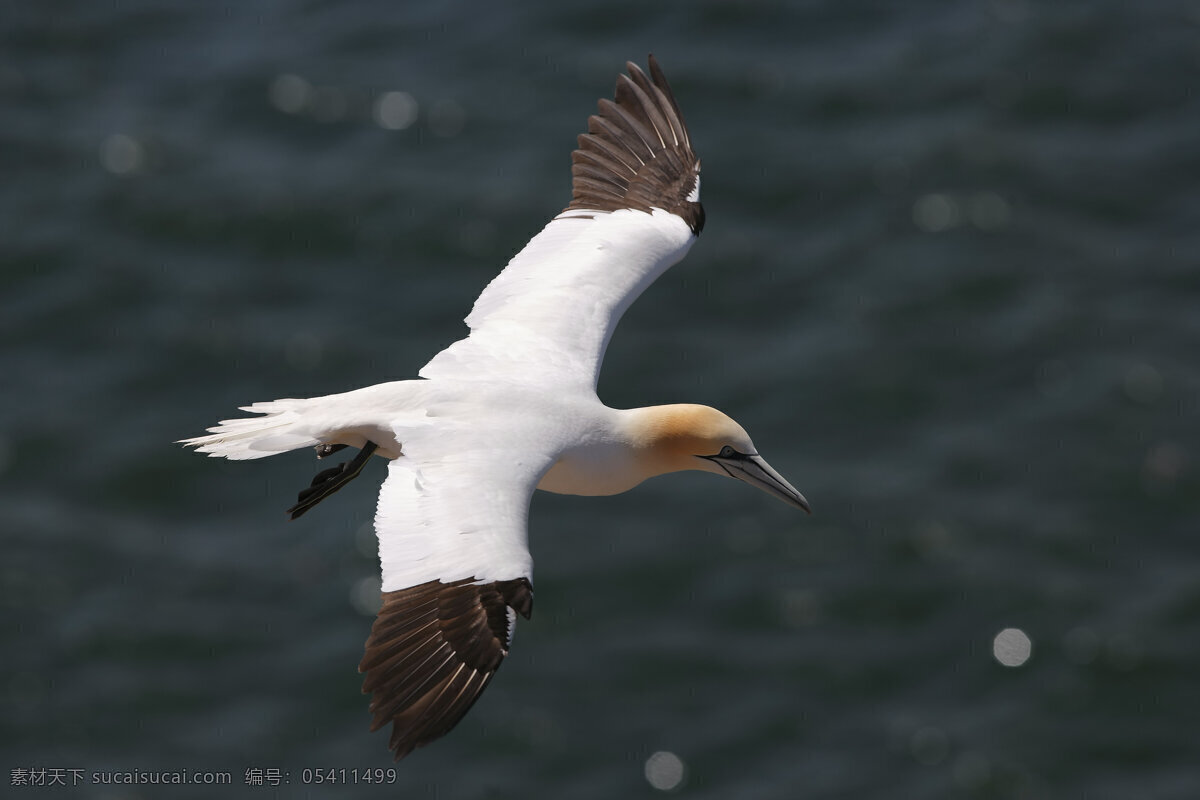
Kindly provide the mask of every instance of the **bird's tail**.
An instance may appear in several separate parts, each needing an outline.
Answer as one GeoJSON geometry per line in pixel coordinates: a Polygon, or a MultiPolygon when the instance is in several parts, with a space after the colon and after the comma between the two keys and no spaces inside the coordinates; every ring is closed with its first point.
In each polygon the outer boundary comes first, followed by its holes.
{"type": "Polygon", "coordinates": [[[198,451],[214,457],[222,457],[234,460],[250,460],[320,444],[306,411],[312,400],[302,399],[282,399],[273,401],[255,403],[239,410],[256,413],[262,416],[224,420],[207,430],[209,434],[179,441],[182,445],[195,447],[198,451]]]}

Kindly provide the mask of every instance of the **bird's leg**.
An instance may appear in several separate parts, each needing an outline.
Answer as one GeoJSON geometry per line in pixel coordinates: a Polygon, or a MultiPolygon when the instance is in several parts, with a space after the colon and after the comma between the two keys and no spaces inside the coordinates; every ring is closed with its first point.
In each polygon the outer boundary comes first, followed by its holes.
{"type": "MultiPolygon", "coordinates": [[[[358,475],[377,448],[376,443],[368,441],[352,461],[341,463],[337,466],[319,472],[314,478],[310,486],[299,493],[297,504],[286,510],[293,521],[309,510],[322,500],[337,491],[358,475]]],[[[317,448],[319,459],[347,445],[322,445],[317,448]]]]}
{"type": "Polygon", "coordinates": [[[314,448],[318,459],[322,459],[334,453],[347,447],[348,445],[340,443],[334,444],[322,444],[318,445],[314,448]]]}

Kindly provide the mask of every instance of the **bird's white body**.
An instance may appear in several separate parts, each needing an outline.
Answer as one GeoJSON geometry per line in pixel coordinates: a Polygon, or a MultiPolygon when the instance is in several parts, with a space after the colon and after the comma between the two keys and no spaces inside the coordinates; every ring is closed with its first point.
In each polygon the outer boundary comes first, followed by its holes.
{"type": "Polygon", "coordinates": [[[233,459],[249,459],[322,444],[378,445],[378,454],[393,459],[377,517],[384,592],[432,580],[478,579],[484,582],[532,575],[526,540],[527,507],[534,488],[563,494],[606,495],[626,491],[644,479],[622,412],[603,405],[594,391],[604,351],[621,314],[654,279],[683,256],[696,238],[680,218],[662,211],[622,210],[585,219],[566,211],[546,226],[483,291],[466,320],[472,332],[435,356],[420,372],[422,380],[389,382],[335,395],[260,403],[246,408],[267,416],[223,422],[211,435],[191,441],[200,451],[233,459]],[[485,486],[476,532],[467,532],[465,497],[485,486]],[[507,479],[502,492],[496,484],[498,475],[507,479]]]}
{"type": "MultiPolygon", "coordinates": [[[[466,320],[471,333],[433,357],[414,380],[391,382],[324,397],[279,400],[247,406],[256,417],[228,420],[186,443],[213,456],[248,460],[302,448],[349,446],[390,459],[376,514],[384,600],[363,660],[377,725],[395,722],[392,744],[398,757],[448,730],[482,691],[507,649],[516,612],[529,614],[532,566],[526,534],[530,500],[535,488],[563,494],[604,495],[623,492],[654,475],[689,468],[744,479],[799,507],[808,508],[802,496],[760,459],[744,429],[713,408],[685,405],[619,410],[604,406],[595,391],[604,351],[624,311],[655,279],[687,253],[704,222],[699,200],[699,168],[680,116],[656,62],[651,60],[652,81],[633,65],[618,84],[616,104],[604,101],[575,154],[575,197],[482,292],[466,320]]],[[[318,475],[312,506],[343,483],[318,475]]]]}

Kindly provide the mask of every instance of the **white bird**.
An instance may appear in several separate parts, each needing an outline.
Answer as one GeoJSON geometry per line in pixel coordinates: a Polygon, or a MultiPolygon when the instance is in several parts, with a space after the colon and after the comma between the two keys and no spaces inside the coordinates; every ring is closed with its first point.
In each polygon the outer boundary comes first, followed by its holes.
{"type": "Polygon", "coordinates": [[[686,254],[703,227],[698,158],[662,70],[651,55],[648,76],[631,62],[617,81],[614,102],[602,98],[572,156],[573,196],[569,206],[548,223],[482,292],[466,320],[470,333],[432,358],[413,380],[384,383],[337,395],[260,402],[241,409],[261,416],[221,421],[205,435],[181,441],[211,456],[243,461],[314,446],[320,458],[347,446],[361,449],[352,462],[321,472],[289,511],[294,519],[357,475],[373,453],[390,460],[374,517],[382,572],[382,602],[360,665],[374,718],[371,730],[393,723],[390,745],[397,760],[449,731],[476,701],[509,650],[517,612],[528,618],[532,604],[532,561],[527,544],[527,513],[535,488],[560,494],[609,495],[627,491],[650,477],[686,469],[735,477],[809,512],[808,501],[763,459],[742,426],[721,412],[702,405],[669,405],[621,410],[606,407],[595,393],[605,349],[623,312],[657,277],[686,254]]]}

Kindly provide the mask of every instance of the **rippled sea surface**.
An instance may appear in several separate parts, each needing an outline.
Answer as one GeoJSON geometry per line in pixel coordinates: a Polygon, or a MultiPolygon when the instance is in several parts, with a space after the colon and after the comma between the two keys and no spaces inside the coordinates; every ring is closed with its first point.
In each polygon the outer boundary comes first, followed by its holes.
{"type": "Polygon", "coordinates": [[[6,4],[0,12],[0,499],[1,515],[0,781],[14,798],[24,770],[83,770],[70,798],[217,797],[211,788],[97,784],[107,771],[223,771],[239,797],[322,797],[745,798],[1197,798],[1200,789],[1200,13],[1192,2],[934,2],[455,3],[65,1],[6,4]],[[485,283],[569,198],[569,153],[598,97],[610,95],[616,73],[653,50],[668,73],[702,159],[708,226],[692,252],[631,308],[610,347],[599,393],[612,406],[698,401],[729,411],[815,507],[811,518],[746,487],[697,473],[660,478],[618,498],[535,497],[531,514],[537,605],[494,683],[454,733],[393,766],[383,733],[371,734],[358,671],[377,567],[371,521],[383,463],[299,522],[281,513],[318,468],[307,451],[248,464],[204,459],[172,445],[255,400],[323,394],[408,376],[465,329],[460,321],[485,283]],[[356,770],[396,767],[392,786],[347,783],[356,770]],[[308,770],[332,768],[339,783],[307,784],[308,770]],[[246,786],[249,769],[287,784],[246,786]]]}

